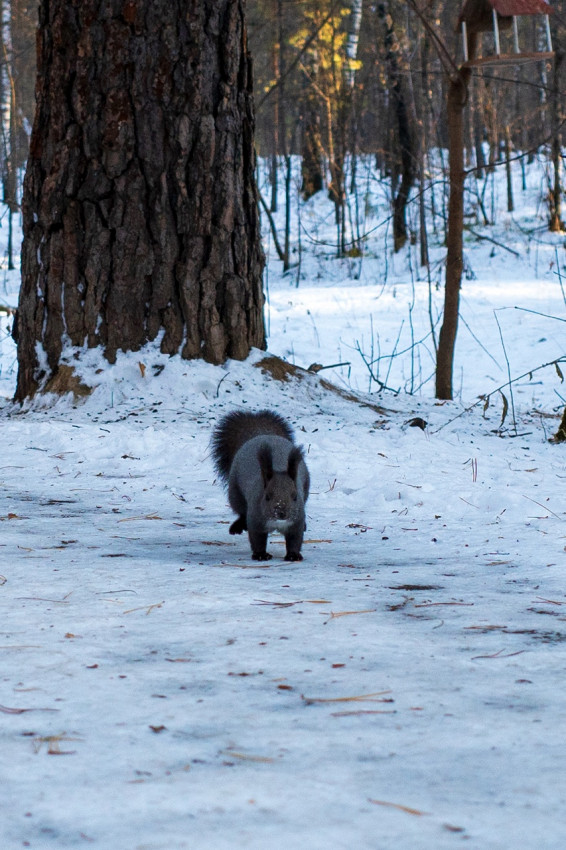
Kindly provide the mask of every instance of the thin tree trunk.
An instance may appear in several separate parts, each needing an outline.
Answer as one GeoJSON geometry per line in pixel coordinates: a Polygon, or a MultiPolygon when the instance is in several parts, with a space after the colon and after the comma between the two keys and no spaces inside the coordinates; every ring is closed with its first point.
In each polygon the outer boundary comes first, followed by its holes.
{"type": "Polygon", "coordinates": [[[472,82],[473,97],[472,98],[473,104],[472,108],[473,122],[474,141],[476,165],[476,177],[479,181],[484,175],[484,170],[486,165],[483,146],[484,136],[484,114],[483,105],[484,83],[482,77],[476,77],[472,82]]]}
{"type": "Polygon", "coordinates": [[[284,244],[284,249],[283,272],[287,271],[290,267],[290,241],[291,219],[291,207],[292,161],[290,156],[286,155],[284,160],[285,164],[285,221],[284,244]]]}
{"type": "Polygon", "coordinates": [[[437,355],[436,378],[436,398],[449,400],[453,398],[453,371],[454,351],[458,325],[460,289],[463,267],[464,181],[464,125],[463,114],[467,99],[468,82],[470,75],[469,69],[462,69],[449,80],[447,103],[447,114],[449,138],[449,159],[450,195],[449,200],[445,292],[443,323],[440,331],[437,355]]]}
{"type": "Polygon", "coordinates": [[[511,163],[512,145],[509,125],[508,122],[505,126],[505,134],[504,138],[505,142],[505,161],[506,173],[507,195],[507,212],[514,212],[514,204],[512,180],[512,172],[511,163]]]}
{"type": "Polygon", "coordinates": [[[552,129],[552,141],[551,146],[552,156],[553,178],[550,194],[550,215],[549,228],[551,232],[562,232],[565,227],[562,217],[562,195],[561,182],[562,160],[562,128],[561,103],[563,96],[560,83],[561,77],[561,71],[565,55],[563,50],[558,49],[555,53],[552,88],[550,99],[550,118],[552,129]]]}
{"type": "Polygon", "coordinates": [[[426,268],[429,264],[428,238],[427,229],[425,197],[426,186],[425,169],[425,160],[426,152],[425,147],[424,132],[423,134],[420,151],[419,166],[419,181],[420,185],[419,206],[420,254],[420,265],[426,268]]]}
{"type": "MultiPolygon", "coordinates": [[[[331,183],[329,189],[329,196],[334,201],[337,233],[338,256],[344,255],[346,250],[346,211],[345,166],[348,151],[351,147],[351,129],[355,88],[356,62],[362,15],[362,0],[349,0],[347,7],[350,12],[347,21],[347,30],[341,79],[338,87],[339,93],[336,109],[335,130],[333,134],[332,148],[333,152],[330,162],[331,183]]],[[[332,121],[332,111],[329,107],[328,121],[332,121]]]]}
{"type": "Polygon", "coordinates": [[[428,34],[425,30],[420,35],[421,66],[422,70],[420,85],[416,87],[416,91],[418,107],[418,123],[420,139],[419,158],[418,166],[420,191],[419,196],[419,221],[420,265],[426,268],[429,264],[429,258],[426,207],[426,159],[428,150],[429,128],[430,115],[428,111],[429,105],[429,68],[430,46],[428,34]]]}
{"type": "Polygon", "coordinates": [[[409,101],[399,62],[399,47],[391,15],[386,3],[379,3],[378,14],[385,28],[385,42],[387,62],[397,129],[397,142],[400,153],[400,183],[397,191],[393,190],[393,235],[395,253],[405,245],[408,237],[406,221],[406,210],[410,193],[416,178],[418,160],[415,137],[411,123],[409,101]]]}
{"type": "MultiPolygon", "coordinates": [[[[280,105],[279,101],[280,91],[278,86],[273,101],[273,123],[271,129],[271,137],[273,148],[270,163],[271,202],[270,206],[271,212],[277,212],[278,208],[278,168],[279,142],[279,113],[280,105]]],[[[273,55],[273,62],[275,77],[278,81],[278,61],[277,50],[275,49],[273,55]]]]}
{"type": "Polygon", "coordinates": [[[18,313],[18,401],[34,393],[58,368],[67,340],[74,346],[101,347],[111,363],[119,350],[136,350],[160,334],[162,352],[219,363],[230,357],[244,359],[252,346],[264,347],[262,275],[263,264],[255,186],[253,140],[254,123],[250,58],[246,49],[243,0],[133,0],[120,4],[120,14],[98,0],[43,0],[40,5],[38,99],[23,197],[22,283],[18,313]]]}
{"type": "MultiPolygon", "coordinates": [[[[278,161],[276,153],[270,157],[269,174],[271,193],[270,212],[277,212],[278,206],[277,202],[278,190],[278,161]]],[[[276,139],[274,139],[274,148],[276,148],[276,139]]]]}
{"type": "Polygon", "coordinates": [[[290,264],[290,231],[291,209],[290,184],[291,176],[291,161],[288,151],[288,141],[287,136],[285,98],[286,72],[286,59],[283,4],[282,0],[277,0],[278,44],[278,79],[279,83],[277,93],[278,102],[279,136],[279,143],[281,152],[284,158],[285,166],[285,224],[283,272],[288,271],[290,264]]]}
{"type": "Polygon", "coordinates": [[[0,88],[2,147],[2,168],[3,200],[8,208],[8,231],[7,250],[8,270],[15,269],[13,245],[13,217],[18,208],[17,199],[17,146],[15,89],[13,71],[12,26],[12,14],[11,5],[5,0],[1,0],[0,5],[0,72],[2,83],[0,88]]]}
{"type": "Polygon", "coordinates": [[[312,62],[309,72],[303,75],[302,114],[302,147],[301,170],[302,179],[301,192],[303,198],[307,200],[322,189],[324,182],[323,147],[321,137],[319,98],[315,96],[311,81],[317,77],[318,70],[316,66],[316,62],[312,62]]]}

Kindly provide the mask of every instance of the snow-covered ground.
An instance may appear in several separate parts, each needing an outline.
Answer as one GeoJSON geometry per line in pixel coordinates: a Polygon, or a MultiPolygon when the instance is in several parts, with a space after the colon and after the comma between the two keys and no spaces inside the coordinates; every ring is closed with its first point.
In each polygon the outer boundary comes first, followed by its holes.
{"type": "MultiPolygon", "coordinates": [[[[537,368],[564,355],[566,255],[563,238],[546,232],[541,169],[532,164],[525,193],[516,172],[516,214],[505,214],[502,175],[493,179],[494,226],[472,225],[483,241],[468,235],[456,368],[457,402],[435,402],[432,330],[442,309],[442,246],[433,237],[430,283],[418,263],[417,245],[393,258],[385,234],[385,191],[375,178],[364,227],[370,231],[363,258],[334,260],[331,248],[312,241],[332,239],[332,209],[322,195],[301,209],[302,262],[284,278],[267,235],[269,352],[301,367],[349,363],[314,375],[301,370],[274,381],[262,352],[221,367],[164,357],[155,348],[120,356],[112,367],[95,352],[85,352],[78,367],[85,383],[96,388],[87,399],[41,397],[22,410],[9,402],[15,384],[15,352],[2,319],[0,429],[2,437],[0,536],[1,850],[96,847],[106,850],[281,850],[337,848],[442,850],[464,846],[480,850],[557,850],[566,844],[566,776],[563,735],[566,718],[565,447],[548,443],[558,426],[566,391],[556,367],[537,368]],[[228,536],[231,513],[210,461],[209,438],[219,416],[235,408],[273,408],[290,419],[307,454],[312,481],[303,563],[284,562],[282,539],[270,539],[271,562],[253,563],[246,538],[228,536]],[[379,357],[373,375],[392,389],[377,393],[366,362],[379,357]],[[417,417],[429,423],[425,430],[410,424],[417,417]],[[491,392],[489,408],[477,400],[491,392]],[[507,380],[531,372],[508,388],[507,380]]],[[[7,272],[0,284],[0,302],[16,304],[17,274],[7,272]]]]}

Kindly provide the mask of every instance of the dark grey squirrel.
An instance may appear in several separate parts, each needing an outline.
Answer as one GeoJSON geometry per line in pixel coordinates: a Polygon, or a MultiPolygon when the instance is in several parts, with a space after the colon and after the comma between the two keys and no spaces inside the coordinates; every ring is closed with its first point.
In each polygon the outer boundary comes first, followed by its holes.
{"type": "Polygon", "coordinates": [[[240,410],[229,413],[217,425],[212,438],[212,453],[217,473],[228,486],[229,503],[238,516],[229,529],[230,534],[239,534],[247,530],[254,560],[265,561],[273,557],[266,550],[268,534],[276,529],[284,534],[286,543],[285,561],[302,561],[301,549],[305,528],[305,506],[309,493],[310,478],[301,447],[295,445],[292,427],[280,415],[268,410],[252,413],[240,410]]]}

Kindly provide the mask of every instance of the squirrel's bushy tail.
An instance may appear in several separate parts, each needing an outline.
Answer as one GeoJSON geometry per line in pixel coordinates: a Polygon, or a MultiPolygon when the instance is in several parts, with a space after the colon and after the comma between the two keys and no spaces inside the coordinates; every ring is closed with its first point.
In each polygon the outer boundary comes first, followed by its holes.
{"type": "Polygon", "coordinates": [[[245,442],[255,437],[265,435],[276,435],[293,442],[294,436],[291,426],[278,414],[268,410],[264,410],[254,413],[238,410],[228,414],[220,421],[215,430],[211,442],[214,464],[218,475],[226,482],[235,455],[245,442]]]}

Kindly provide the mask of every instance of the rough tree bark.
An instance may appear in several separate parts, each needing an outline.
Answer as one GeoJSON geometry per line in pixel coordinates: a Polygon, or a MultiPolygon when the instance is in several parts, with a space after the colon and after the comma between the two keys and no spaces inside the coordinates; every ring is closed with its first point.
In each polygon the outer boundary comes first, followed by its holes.
{"type": "Polygon", "coordinates": [[[263,265],[254,177],[253,133],[254,123],[250,58],[246,48],[244,0],[41,0],[39,12],[37,106],[23,196],[22,284],[17,322],[19,370],[16,399],[24,400],[56,373],[65,344],[102,348],[111,363],[119,349],[136,350],[159,335],[162,352],[219,363],[230,357],[244,359],[252,346],[264,347],[262,272],[263,265]]]}

